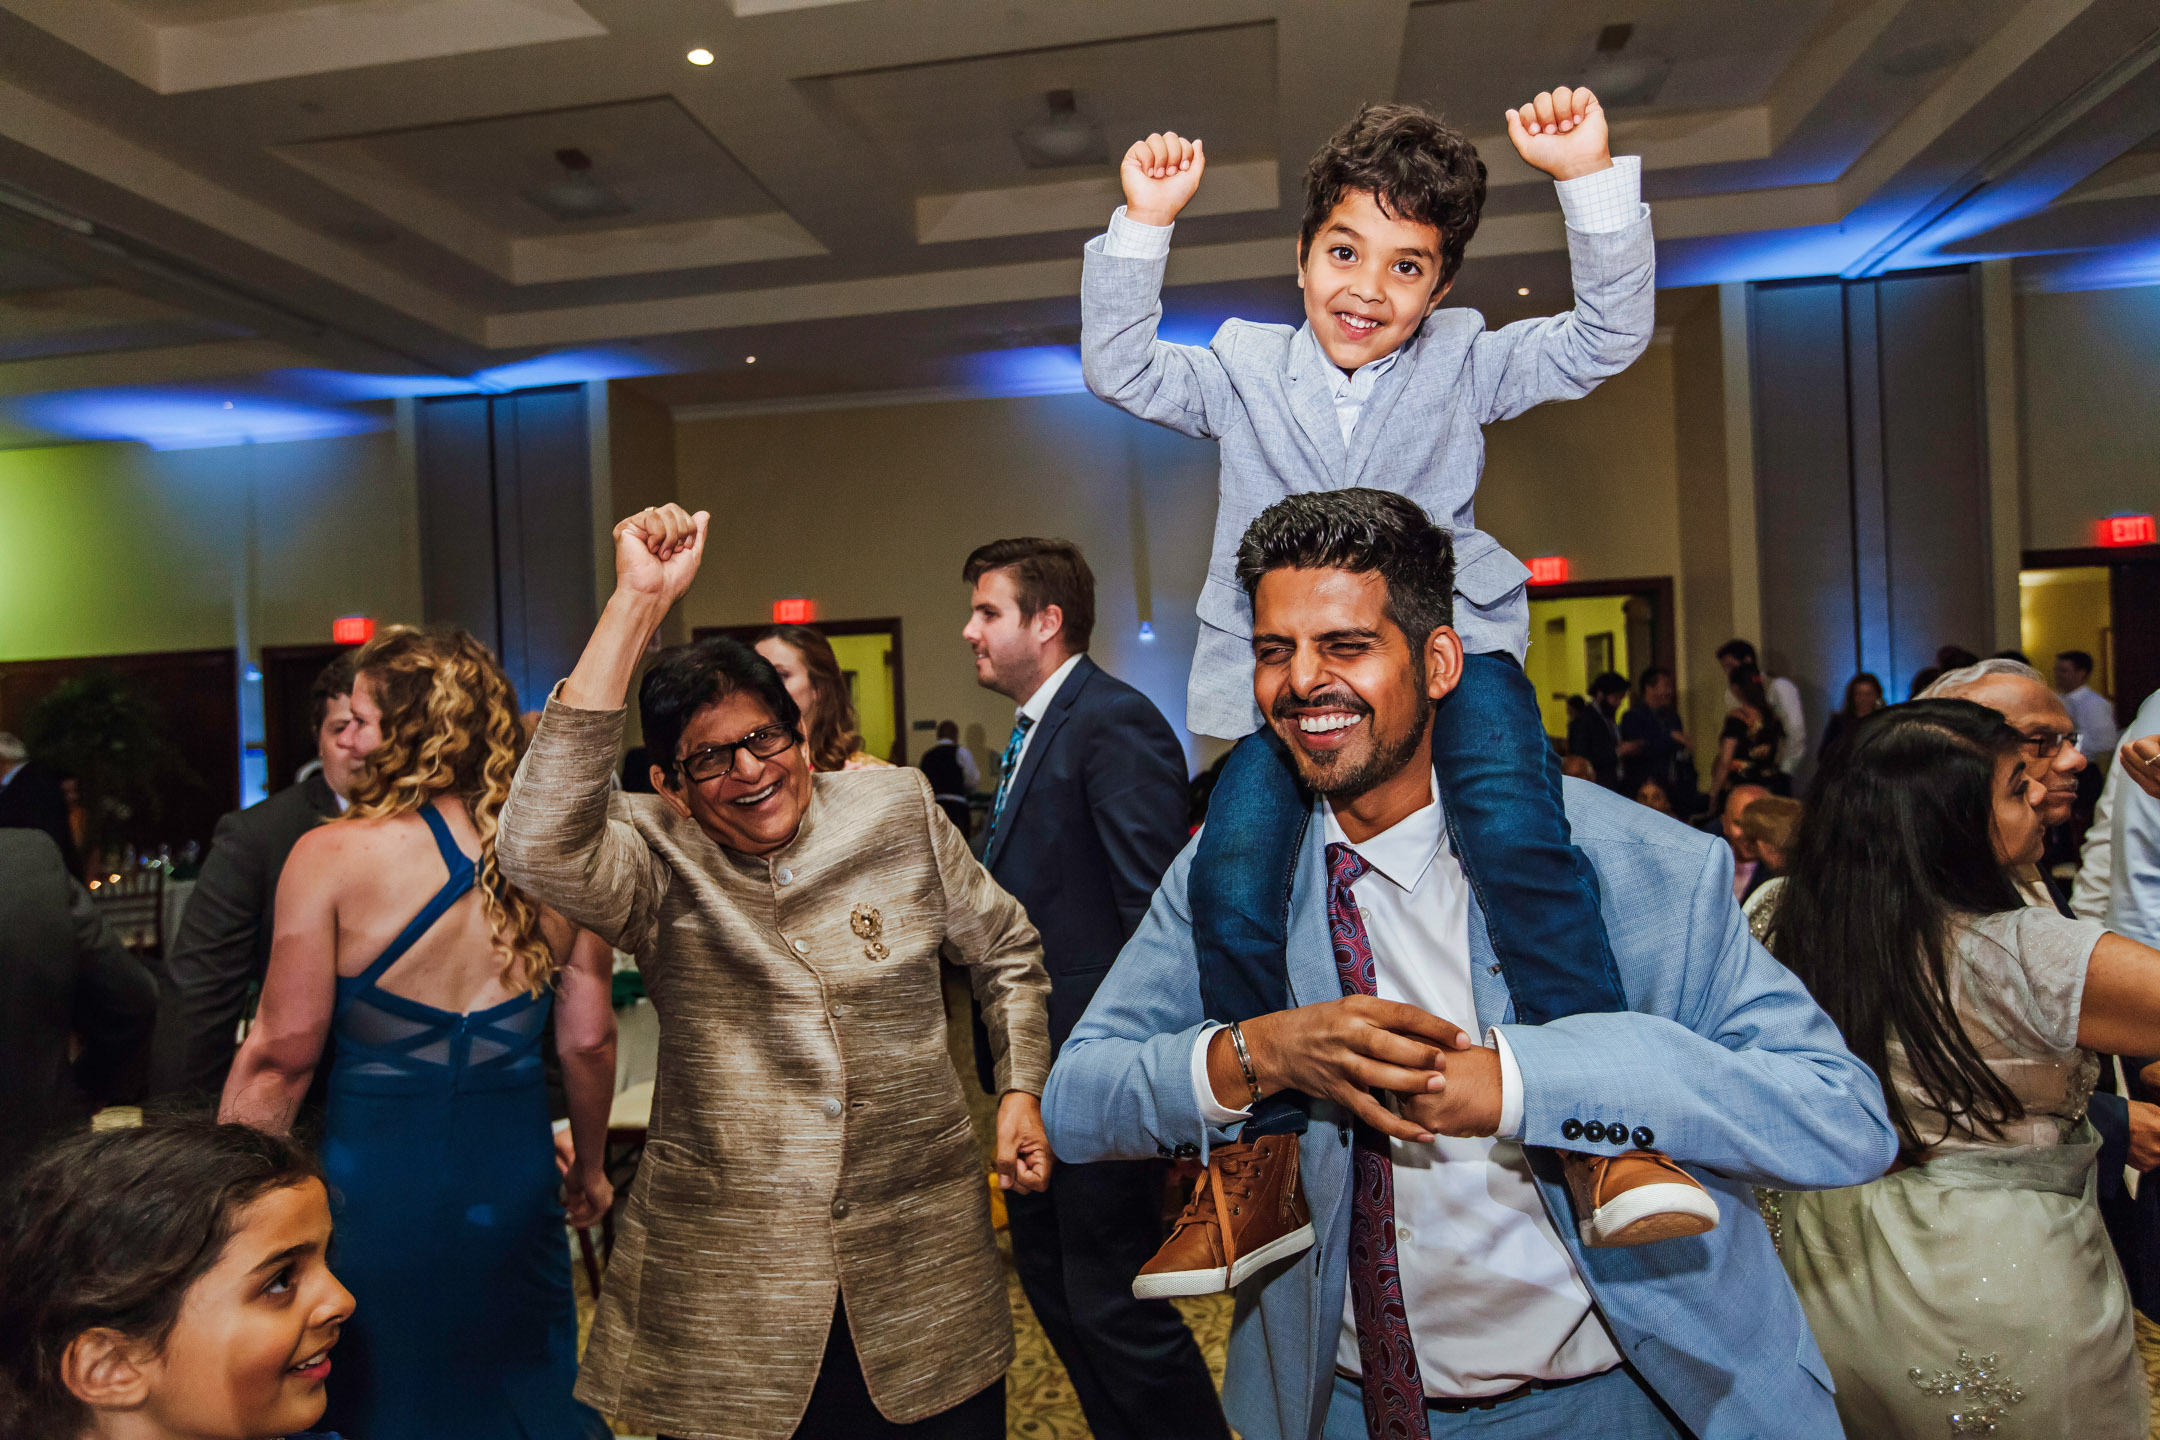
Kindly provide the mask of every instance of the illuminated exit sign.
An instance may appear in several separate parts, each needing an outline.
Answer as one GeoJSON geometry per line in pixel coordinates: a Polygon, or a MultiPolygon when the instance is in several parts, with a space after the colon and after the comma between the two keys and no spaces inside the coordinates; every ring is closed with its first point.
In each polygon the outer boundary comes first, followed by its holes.
{"type": "Polygon", "coordinates": [[[1536,586],[1564,583],[1569,579],[1569,562],[1565,556],[1543,556],[1532,558],[1527,562],[1531,573],[1529,583],[1536,586]]]}
{"type": "Polygon", "coordinates": [[[776,599],[772,607],[772,621],[777,624],[811,624],[817,619],[817,609],[815,600],[799,597],[776,599]]]}
{"type": "Polygon", "coordinates": [[[376,623],[371,618],[362,616],[348,616],[335,619],[332,626],[332,638],[334,643],[345,645],[364,645],[372,639],[376,623]]]}
{"type": "Polygon", "coordinates": [[[2095,523],[2095,541],[2100,547],[2113,548],[2149,545],[2157,542],[2155,518],[2152,514],[2133,515],[2123,514],[2103,518],[2095,523]]]}

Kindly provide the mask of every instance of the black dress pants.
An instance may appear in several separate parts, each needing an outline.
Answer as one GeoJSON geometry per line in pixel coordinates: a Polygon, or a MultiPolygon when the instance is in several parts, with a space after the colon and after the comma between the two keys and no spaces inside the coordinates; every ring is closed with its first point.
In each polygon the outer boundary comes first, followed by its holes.
{"type": "Polygon", "coordinates": [[[1005,1383],[1003,1377],[960,1404],[916,1423],[896,1423],[883,1416],[873,1404],[855,1351],[843,1304],[837,1305],[823,1360],[806,1412],[793,1434],[795,1440],[1002,1440],[1005,1435],[1005,1383]]]}
{"type": "Polygon", "coordinates": [[[1088,1424],[1097,1440],[1228,1440],[1230,1433],[1204,1359],[1176,1308],[1166,1300],[1136,1300],[1129,1289],[1135,1273],[1152,1257],[1164,1238],[1161,1208],[1167,1162],[1153,1160],[1058,1165],[1046,1192],[1036,1195],[1008,1192],[1005,1196],[1015,1263],[1025,1294],[1071,1379],[1088,1424]]]}

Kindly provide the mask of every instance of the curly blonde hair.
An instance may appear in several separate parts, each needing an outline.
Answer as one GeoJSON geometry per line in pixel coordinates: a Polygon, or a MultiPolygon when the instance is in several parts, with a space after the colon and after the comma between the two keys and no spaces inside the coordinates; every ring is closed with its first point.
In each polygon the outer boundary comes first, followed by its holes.
{"type": "Polygon", "coordinates": [[[467,631],[456,627],[395,625],[383,629],[354,659],[356,682],[364,680],[381,711],[379,744],[364,760],[353,781],[345,820],[390,818],[412,813],[445,793],[462,799],[480,838],[477,885],[506,983],[536,995],[550,986],[560,966],[542,934],[539,905],[501,876],[494,849],[500,814],[526,742],[514,688],[495,656],[467,631]]]}

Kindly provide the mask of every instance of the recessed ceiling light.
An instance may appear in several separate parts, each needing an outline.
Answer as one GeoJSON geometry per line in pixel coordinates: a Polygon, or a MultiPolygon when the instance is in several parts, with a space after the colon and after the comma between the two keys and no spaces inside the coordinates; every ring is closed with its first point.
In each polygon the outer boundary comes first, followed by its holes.
{"type": "Polygon", "coordinates": [[[1529,287],[1519,287],[1516,293],[1520,296],[1527,296],[1531,293],[1529,287]]]}
{"type": "Polygon", "coordinates": [[[745,356],[745,363],[753,365],[757,362],[757,357],[754,355],[745,356]]]}
{"type": "Polygon", "coordinates": [[[689,63],[699,66],[708,66],[714,63],[715,57],[711,50],[701,47],[697,47],[689,51],[686,56],[689,63]]]}

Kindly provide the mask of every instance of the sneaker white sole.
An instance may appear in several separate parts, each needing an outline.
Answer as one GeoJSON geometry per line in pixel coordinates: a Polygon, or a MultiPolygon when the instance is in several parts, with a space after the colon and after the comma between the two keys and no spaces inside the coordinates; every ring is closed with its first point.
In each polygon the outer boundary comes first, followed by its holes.
{"type": "Polygon", "coordinates": [[[1676,1183],[1637,1186],[1597,1209],[1588,1220],[1579,1223],[1579,1235],[1586,1248],[1617,1248],[1706,1233],[1717,1226],[1720,1214],[1711,1195],[1696,1186],[1676,1183]]]}
{"type": "Polygon", "coordinates": [[[1240,1255],[1231,1266],[1137,1275],[1132,1284],[1132,1294],[1138,1299],[1188,1297],[1218,1293],[1234,1288],[1257,1270],[1283,1258],[1309,1248],[1316,1237],[1313,1228],[1309,1223],[1245,1254],[1240,1255]]]}

